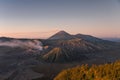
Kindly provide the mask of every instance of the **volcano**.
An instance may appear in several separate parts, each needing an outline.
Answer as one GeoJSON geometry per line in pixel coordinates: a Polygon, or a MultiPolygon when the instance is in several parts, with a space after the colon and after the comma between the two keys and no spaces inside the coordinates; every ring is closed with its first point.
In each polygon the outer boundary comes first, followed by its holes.
{"type": "Polygon", "coordinates": [[[68,33],[64,31],[59,31],[59,32],[55,34],[49,38],[50,40],[59,39],[72,39],[74,37],[68,33]]]}
{"type": "Polygon", "coordinates": [[[117,47],[118,46],[115,42],[104,40],[101,39],[93,36],[89,35],[80,34],[72,35],[64,31],[61,31],[52,36],[48,39],[47,40],[45,44],[46,45],[50,46],[49,47],[49,51],[48,49],[47,52],[44,53],[43,58],[45,61],[50,62],[62,62],[77,61],[81,61],[91,58],[87,55],[94,55],[95,53],[104,51],[112,49],[117,47]]]}

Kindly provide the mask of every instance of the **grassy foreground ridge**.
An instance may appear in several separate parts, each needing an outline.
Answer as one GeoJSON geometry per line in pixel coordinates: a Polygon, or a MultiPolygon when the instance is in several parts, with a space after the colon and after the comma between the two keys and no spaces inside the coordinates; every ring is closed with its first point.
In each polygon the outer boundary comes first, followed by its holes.
{"type": "Polygon", "coordinates": [[[64,70],[57,75],[54,79],[55,80],[120,80],[120,61],[116,61],[116,62],[108,64],[100,65],[96,66],[98,65],[93,65],[90,67],[87,65],[78,66],[74,68],[69,68],[71,69],[64,70]]]}

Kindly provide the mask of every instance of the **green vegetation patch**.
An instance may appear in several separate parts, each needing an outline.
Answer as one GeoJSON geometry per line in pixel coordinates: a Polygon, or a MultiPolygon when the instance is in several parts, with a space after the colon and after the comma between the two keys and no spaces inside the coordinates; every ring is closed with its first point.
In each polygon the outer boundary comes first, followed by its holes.
{"type": "Polygon", "coordinates": [[[98,65],[93,65],[90,67],[87,65],[77,66],[77,67],[65,70],[64,70],[57,75],[54,79],[55,80],[120,80],[120,61],[116,61],[116,62],[110,64],[106,64],[97,66],[98,65]]]}

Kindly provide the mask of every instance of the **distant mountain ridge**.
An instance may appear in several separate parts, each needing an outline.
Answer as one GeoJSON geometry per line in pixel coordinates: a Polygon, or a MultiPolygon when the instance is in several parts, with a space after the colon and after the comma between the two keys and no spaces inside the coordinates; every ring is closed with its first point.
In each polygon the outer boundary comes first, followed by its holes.
{"type": "Polygon", "coordinates": [[[10,41],[14,39],[16,38],[4,37],[0,37],[0,41],[10,41]]]}
{"type": "Polygon", "coordinates": [[[46,44],[47,46],[48,44],[50,48],[49,49],[43,56],[43,59],[48,62],[61,62],[76,61],[81,61],[87,59],[89,58],[84,54],[99,52],[100,51],[108,50],[116,47],[117,45],[117,43],[110,41],[104,40],[94,37],[90,35],[79,34],[73,35],[70,34],[64,31],[61,31],[59,32],[47,39],[46,44]]]}
{"type": "MultiPolygon", "coordinates": [[[[60,39],[61,40],[65,40],[66,38],[66,40],[79,38],[83,39],[87,41],[96,42],[104,41],[108,41],[109,40],[104,40],[90,35],[79,34],[73,35],[68,33],[64,31],[60,31],[58,32],[50,37],[50,38],[47,39],[52,40],[56,40],[60,39]]],[[[111,40],[110,42],[112,42],[111,40]]]]}
{"type": "Polygon", "coordinates": [[[116,42],[120,42],[120,38],[103,38],[103,39],[116,42]]]}

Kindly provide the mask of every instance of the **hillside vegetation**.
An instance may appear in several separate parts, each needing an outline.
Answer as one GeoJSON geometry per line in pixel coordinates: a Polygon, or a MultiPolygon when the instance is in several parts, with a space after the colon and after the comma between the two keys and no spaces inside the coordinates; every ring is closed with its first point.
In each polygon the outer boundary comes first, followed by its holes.
{"type": "Polygon", "coordinates": [[[93,65],[90,67],[88,67],[88,65],[77,66],[77,67],[65,70],[64,70],[57,75],[54,79],[55,80],[120,80],[120,61],[116,61],[116,62],[110,64],[98,65],[100,66],[93,65]]]}

